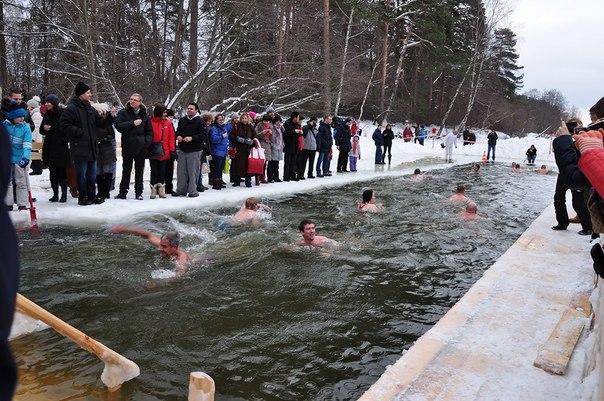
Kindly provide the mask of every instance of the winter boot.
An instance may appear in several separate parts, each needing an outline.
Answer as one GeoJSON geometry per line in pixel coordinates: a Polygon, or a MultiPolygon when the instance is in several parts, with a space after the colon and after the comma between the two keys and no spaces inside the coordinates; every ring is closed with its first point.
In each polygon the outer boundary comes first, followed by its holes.
{"type": "Polygon", "coordinates": [[[212,189],[217,190],[221,190],[223,188],[221,184],[219,179],[214,179],[212,189]]]}
{"type": "Polygon", "coordinates": [[[166,198],[165,184],[157,184],[157,188],[158,196],[161,198],[166,198]]]}
{"type": "Polygon", "coordinates": [[[155,199],[157,195],[157,185],[159,184],[151,184],[151,190],[150,199],[155,199]]]}
{"type": "Polygon", "coordinates": [[[392,158],[392,157],[390,154],[388,157],[388,163],[390,166],[392,158]]]}
{"type": "Polygon", "coordinates": [[[59,200],[60,203],[65,203],[67,199],[67,193],[68,191],[67,184],[66,180],[62,180],[59,184],[60,184],[61,192],[61,196],[59,200]]]}

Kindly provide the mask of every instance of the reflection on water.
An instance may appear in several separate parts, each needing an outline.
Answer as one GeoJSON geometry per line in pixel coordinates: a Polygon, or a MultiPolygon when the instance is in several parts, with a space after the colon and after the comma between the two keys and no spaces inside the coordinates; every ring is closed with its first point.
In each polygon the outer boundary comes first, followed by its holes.
{"type": "MultiPolygon", "coordinates": [[[[150,289],[145,285],[153,276],[169,274],[173,267],[141,238],[110,234],[108,228],[87,230],[59,228],[46,229],[41,238],[22,240],[22,293],[140,365],[142,376],[122,386],[122,400],[181,400],[186,398],[189,372],[201,369],[216,380],[217,400],[356,400],[414,340],[428,330],[517,238],[553,197],[554,177],[526,173],[513,175],[504,166],[486,165],[478,176],[463,166],[433,173],[433,178],[419,183],[394,177],[267,201],[274,209],[272,220],[255,232],[226,224],[235,207],[209,211],[188,210],[176,215],[160,215],[133,222],[153,231],[179,230],[184,247],[198,259],[185,278],[150,289]],[[296,225],[306,216],[317,221],[317,232],[337,240],[344,246],[330,255],[308,249],[293,251],[287,245],[297,239],[296,225]],[[457,209],[445,201],[457,183],[466,183],[483,219],[475,222],[460,222],[457,209]],[[369,215],[354,213],[363,188],[372,187],[387,212],[369,215]]],[[[103,363],[48,329],[13,341],[22,376],[17,399],[108,399],[99,379],[103,363]]]]}

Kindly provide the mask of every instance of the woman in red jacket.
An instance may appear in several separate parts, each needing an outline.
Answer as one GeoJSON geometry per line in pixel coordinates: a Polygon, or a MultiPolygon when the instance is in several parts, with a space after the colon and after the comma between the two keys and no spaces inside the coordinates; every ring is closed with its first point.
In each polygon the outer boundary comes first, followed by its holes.
{"type": "Polygon", "coordinates": [[[174,129],[172,124],[167,117],[167,108],[163,104],[159,104],[154,105],[153,114],[151,121],[153,135],[152,136],[152,148],[155,143],[161,143],[162,150],[161,154],[150,157],[151,178],[150,176],[151,193],[150,198],[154,199],[158,194],[160,198],[166,198],[165,191],[166,168],[171,156],[176,150],[174,129]]]}

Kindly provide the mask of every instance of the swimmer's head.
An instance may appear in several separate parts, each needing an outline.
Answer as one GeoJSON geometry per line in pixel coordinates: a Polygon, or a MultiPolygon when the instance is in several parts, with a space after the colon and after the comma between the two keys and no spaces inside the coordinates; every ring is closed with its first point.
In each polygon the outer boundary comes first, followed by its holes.
{"type": "Polygon", "coordinates": [[[309,219],[305,219],[301,221],[298,227],[299,231],[302,232],[306,229],[304,228],[308,225],[312,225],[315,226],[315,222],[309,219]]]}
{"type": "Polygon", "coordinates": [[[421,170],[418,168],[417,167],[414,171],[414,175],[418,175],[421,174],[421,170]]]}
{"type": "Polygon", "coordinates": [[[466,203],[466,210],[465,208],[466,213],[475,214],[477,213],[477,206],[475,202],[474,202],[471,201],[466,203]]]}
{"type": "Polygon", "coordinates": [[[171,231],[166,233],[161,237],[160,244],[160,252],[167,256],[171,256],[175,254],[179,246],[180,240],[180,236],[177,232],[171,231]]]}
{"type": "Polygon", "coordinates": [[[364,191],[362,195],[362,199],[363,203],[368,203],[372,200],[374,195],[374,191],[372,189],[368,189],[364,191]]]}
{"type": "Polygon", "coordinates": [[[512,162],[512,166],[511,164],[512,168],[515,168],[517,164],[515,163],[517,162],[512,162]]]}
{"type": "Polygon", "coordinates": [[[310,242],[314,240],[316,233],[316,226],[314,222],[312,220],[308,219],[303,219],[305,220],[302,220],[298,227],[298,228],[304,239],[305,240],[310,242]]]}
{"type": "Polygon", "coordinates": [[[521,166],[519,165],[521,164],[516,163],[515,166],[512,167],[516,170],[519,170],[521,166]]]}
{"type": "Polygon", "coordinates": [[[473,166],[473,170],[474,172],[478,172],[480,169],[480,164],[476,163],[473,166]]]}
{"type": "Polygon", "coordinates": [[[249,197],[251,198],[247,198],[245,202],[245,208],[251,210],[257,210],[258,206],[259,203],[257,198],[253,197],[249,197]]]}
{"type": "Polygon", "coordinates": [[[543,170],[547,169],[547,166],[545,165],[541,165],[540,169],[541,168],[543,170]]]}
{"type": "Polygon", "coordinates": [[[466,189],[467,188],[463,185],[461,184],[456,187],[455,193],[460,194],[464,194],[466,189]]]}

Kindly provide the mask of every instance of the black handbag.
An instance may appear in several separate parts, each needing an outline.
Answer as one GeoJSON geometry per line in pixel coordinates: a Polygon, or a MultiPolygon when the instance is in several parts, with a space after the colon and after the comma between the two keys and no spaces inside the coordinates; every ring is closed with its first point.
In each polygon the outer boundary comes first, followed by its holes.
{"type": "Polygon", "coordinates": [[[148,158],[152,159],[156,159],[160,158],[164,156],[163,141],[163,128],[162,126],[162,131],[161,140],[158,142],[152,142],[148,149],[147,154],[148,158]]]}

